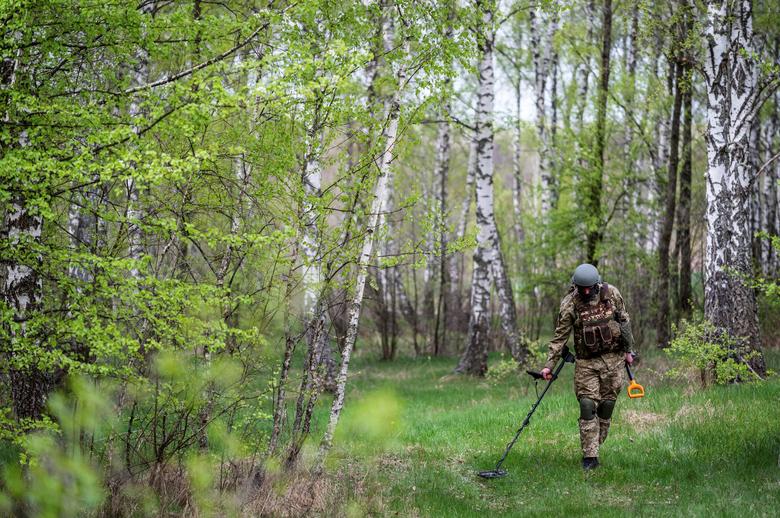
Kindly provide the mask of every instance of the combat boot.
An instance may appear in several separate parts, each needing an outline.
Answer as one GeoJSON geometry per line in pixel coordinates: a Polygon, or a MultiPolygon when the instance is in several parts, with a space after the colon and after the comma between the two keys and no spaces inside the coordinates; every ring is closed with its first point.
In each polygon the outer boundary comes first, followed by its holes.
{"type": "Polygon", "coordinates": [[[599,465],[598,457],[584,457],[582,462],[583,470],[588,471],[596,469],[599,465]]]}

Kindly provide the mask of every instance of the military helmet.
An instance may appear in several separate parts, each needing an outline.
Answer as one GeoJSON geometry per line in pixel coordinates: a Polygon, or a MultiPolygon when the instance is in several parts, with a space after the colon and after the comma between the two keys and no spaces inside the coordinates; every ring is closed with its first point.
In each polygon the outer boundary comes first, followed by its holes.
{"type": "Polygon", "coordinates": [[[576,268],[572,277],[572,283],[578,286],[586,287],[595,285],[601,282],[601,278],[596,267],[587,263],[585,263],[580,265],[576,268]]]}

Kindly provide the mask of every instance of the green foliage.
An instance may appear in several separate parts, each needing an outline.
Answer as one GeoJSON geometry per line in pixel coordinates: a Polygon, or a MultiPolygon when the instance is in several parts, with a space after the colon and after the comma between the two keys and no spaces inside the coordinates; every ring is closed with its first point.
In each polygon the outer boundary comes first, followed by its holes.
{"type": "MultiPolygon", "coordinates": [[[[490,364],[486,376],[486,380],[494,385],[504,383],[517,376],[526,377],[525,366],[519,366],[516,361],[510,358],[505,358],[502,353],[500,360],[490,364]]],[[[526,366],[534,366],[543,364],[546,359],[548,351],[547,342],[542,340],[528,340],[526,343],[528,350],[528,354],[526,362],[526,366]]]]}
{"type": "Polygon", "coordinates": [[[522,372],[520,367],[517,362],[512,359],[507,359],[502,357],[500,360],[492,362],[489,366],[486,376],[487,381],[493,384],[497,384],[505,382],[509,378],[522,372]]]}
{"type": "Polygon", "coordinates": [[[6,514],[22,513],[43,517],[76,516],[96,510],[105,501],[105,491],[100,469],[91,453],[89,445],[94,443],[103,444],[110,439],[109,434],[116,417],[112,412],[110,401],[110,391],[82,377],[72,377],[67,391],[52,395],[49,401],[50,410],[57,422],[48,430],[39,430],[18,436],[16,442],[21,447],[20,462],[5,464],[2,475],[3,488],[0,494],[0,511],[6,514]]]}
{"type": "Polygon", "coordinates": [[[714,375],[714,379],[717,384],[727,384],[737,380],[744,381],[758,381],[762,379],[749,367],[748,362],[752,356],[759,353],[754,351],[741,340],[730,336],[714,327],[711,323],[705,320],[698,322],[683,321],[681,325],[682,331],[677,333],[675,328],[675,337],[664,351],[679,364],[666,373],[671,377],[687,377],[689,370],[694,369],[699,372],[702,385],[706,385],[707,374],[711,371],[714,375]]]}

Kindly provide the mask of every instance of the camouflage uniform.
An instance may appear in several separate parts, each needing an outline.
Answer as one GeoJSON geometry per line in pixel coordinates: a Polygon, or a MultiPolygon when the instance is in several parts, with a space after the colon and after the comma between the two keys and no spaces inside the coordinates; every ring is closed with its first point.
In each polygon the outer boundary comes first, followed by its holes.
{"type": "Polygon", "coordinates": [[[623,298],[615,287],[602,283],[599,294],[588,303],[582,301],[575,287],[562,299],[554,337],[550,343],[546,367],[552,370],[558,361],[571,331],[574,335],[574,346],[576,357],[574,381],[576,395],[581,407],[579,424],[583,457],[598,457],[599,446],[606,439],[610,425],[612,409],[623,384],[625,355],[633,345],[628,314],[625,309],[623,298]]]}

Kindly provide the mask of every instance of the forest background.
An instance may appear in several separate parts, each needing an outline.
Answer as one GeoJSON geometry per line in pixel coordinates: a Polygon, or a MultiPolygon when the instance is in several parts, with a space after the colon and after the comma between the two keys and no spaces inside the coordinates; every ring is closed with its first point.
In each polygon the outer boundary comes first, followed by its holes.
{"type": "MultiPolygon", "coordinates": [[[[497,391],[529,389],[518,373],[540,366],[574,267],[590,261],[624,296],[646,372],[671,402],[688,390],[735,390],[705,394],[729,406],[747,396],[740,384],[761,386],[754,404],[776,405],[775,351],[780,343],[779,81],[780,5],[776,0],[651,0],[290,2],[145,0],[132,4],[79,1],[2,0],[0,175],[1,332],[0,447],[2,512],[35,515],[251,514],[386,512],[340,481],[362,454],[362,434],[390,444],[399,437],[370,431],[404,415],[396,397],[380,392],[354,403],[370,424],[336,426],[372,373],[393,379],[397,390],[419,388],[418,404],[435,408],[451,397],[484,393],[495,409],[497,391]],[[353,353],[362,370],[352,388],[349,365],[353,353]],[[435,386],[443,399],[422,395],[435,386]]],[[[411,514],[438,509],[408,502],[390,510],[411,514]]],[[[394,493],[403,476],[390,475],[376,483],[394,493]]],[[[771,429],[760,429],[758,443],[772,449],[771,429]]]]}

